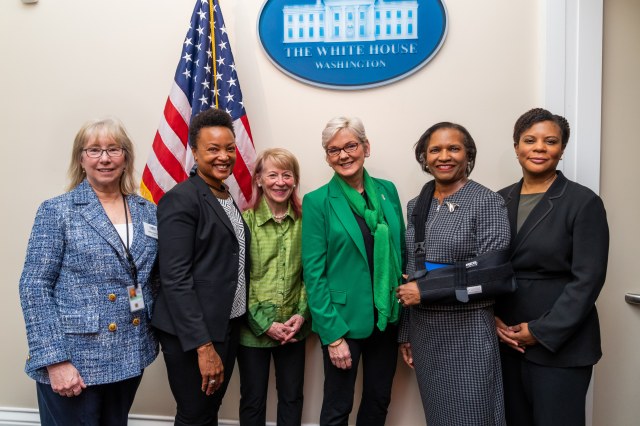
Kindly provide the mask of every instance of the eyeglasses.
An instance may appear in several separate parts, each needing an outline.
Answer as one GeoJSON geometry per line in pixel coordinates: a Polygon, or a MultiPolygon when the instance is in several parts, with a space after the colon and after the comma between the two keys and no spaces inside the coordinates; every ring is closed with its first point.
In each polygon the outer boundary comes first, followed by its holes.
{"type": "Polygon", "coordinates": [[[360,144],[360,142],[350,142],[345,145],[341,148],[334,147],[326,149],[326,154],[329,156],[334,157],[339,155],[341,151],[345,151],[343,152],[348,153],[354,152],[357,149],[360,144]]]}
{"type": "Polygon", "coordinates": [[[295,179],[293,174],[289,172],[285,172],[281,174],[275,173],[270,173],[263,176],[263,179],[270,182],[276,182],[281,179],[285,182],[289,182],[294,180],[295,179]]]}
{"type": "Polygon", "coordinates": [[[95,147],[90,147],[92,148],[83,149],[87,156],[91,158],[98,158],[102,157],[102,154],[106,152],[109,157],[119,157],[123,155],[124,149],[120,147],[115,147],[104,149],[99,148],[95,147]]]}

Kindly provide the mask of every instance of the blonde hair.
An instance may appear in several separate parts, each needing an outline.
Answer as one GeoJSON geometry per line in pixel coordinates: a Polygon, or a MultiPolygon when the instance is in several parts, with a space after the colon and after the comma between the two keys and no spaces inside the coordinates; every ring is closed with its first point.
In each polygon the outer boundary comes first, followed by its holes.
{"type": "Polygon", "coordinates": [[[322,133],[322,147],[326,150],[328,144],[335,136],[339,131],[345,129],[351,131],[358,139],[363,144],[368,142],[363,123],[358,117],[347,117],[341,116],[332,118],[326,125],[322,133]]]}
{"type": "Polygon", "coordinates": [[[124,195],[135,194],[137,187],[134,180],[134,155],[133,144],[122,122],[115,118],[103,118],[105,119],[92,120],[85,123],[76,134],[72,148],[71,159],[68,171],[69,181],[68,190],[72,190],[76,187],[84,180],[86,176],[81,164],[82,153],[86,143],[93,137],[100,135],[112,138],[124,151],[125,161],[125,165],[123,174],[120,179],[120,190],[124,195]]]}
{"type": "Polygon", "coordinates": [[[291,194],[289,201],[297,217],[301,217],[302,212],[298,189],[300,177],[300,168],[297,158],[288,150],[281,148],[273,148],[262,151],[256,159],[252,183],[254,197],[250,208],[255,209],[259,204],[263,196],[264,192],[262,187],[258,186],[258,180],[264,168],[264,164],[267,160],[271,160],[275,166],[283,170],[288,170],[292,171],[294,175],[295,185],[291,194]]]}

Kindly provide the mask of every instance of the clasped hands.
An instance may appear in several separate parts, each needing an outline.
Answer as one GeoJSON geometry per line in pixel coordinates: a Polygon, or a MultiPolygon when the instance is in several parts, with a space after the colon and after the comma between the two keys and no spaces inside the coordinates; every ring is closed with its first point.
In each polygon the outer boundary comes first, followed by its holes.
{"type": "Polygon", "coordinates": [[[294,337],[299,331],[305,320],[301,315],[296,314],[284,323],[274,322],[265,333],[272,339],[278,341],[282,345],[292,342],[298,342],[294,337]]]}
{"type": "Polygon", "coordinates": [[[497,334],[501,342],[507,345],[513,349],[521,353],[525,352],[526,347],[537,344],[537,340],[531,333],[529,329],[528,323],[524,322],[516,325],[508,326],[498,317],[495,317],[497,334]]]}

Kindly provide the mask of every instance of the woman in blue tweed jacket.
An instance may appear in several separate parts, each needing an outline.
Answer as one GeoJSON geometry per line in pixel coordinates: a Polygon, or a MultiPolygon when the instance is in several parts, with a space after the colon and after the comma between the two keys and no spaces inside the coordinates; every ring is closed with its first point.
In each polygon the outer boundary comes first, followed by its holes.
{"type": "Polygon", "coordinates": [[[122,124],[113,118],[86,123],[75,136],[69,173],[71,180],[69,192],[44,202],[38,210],[28,246],[24,268],[20,281],[20,298],[26,325],[29,351],[25,372],[37,382],[37,392],[41,423],[47,425],[107,424],[124,426],[144,369],[156,358],[158,348],[149,323],[153,302],[152,281],[156,262],[157,246],[155,206],[135,194],[133,172],[134,157],[132,144],[122,124]]]}

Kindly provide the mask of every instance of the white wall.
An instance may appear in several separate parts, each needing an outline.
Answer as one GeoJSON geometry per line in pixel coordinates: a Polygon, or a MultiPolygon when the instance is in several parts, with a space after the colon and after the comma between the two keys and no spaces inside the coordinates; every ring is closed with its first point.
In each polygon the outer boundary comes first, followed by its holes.
{"type": "MultiPolygon", "coordinates": [[[[136,143],[138,172],[143,168],[168,93],[195,0],[81,0],[44,0],[27,7],[18,0],[0,1],[0,123],[4,161],[0,177],[4,205],[0,213],[2,276],[0,317],[4,347],[0,354],[0,406],[36,407],[34,384],[22,371],[27,349],[17,290],[26,244],[38,203],[64,191],[70,147],[77,128],[88,119],[111,114],[123,119],[136,143]]],[[[413,159],[412,145],[425,129],[439,120],[457,121],[468,128],[478,144],[477,164],[472,178],[496,190],[512,182],[520,175],[512,149],[511,132],[514,121],[524,111],[543,102],[543,61],[541,1],[519,2],[460,0],[446,2],[450,21],[447,40],[433,61],[409,78],[389,86],[353,92],[333,91],[307,86],[282,74],[269,62],[259,47],[255,27],[262,0],[221,1],[257,150],[281,145],[300,157],[303,194],[323,184],[332,176],[320,147],[320,133],[327,120],[336,115],[358,115],[364,120],[373,151],[366,165],[372,175],[393,180],[398,187],[403,204],[414,196],[426,179],[413,159]]],[[[424,420],[413,373],[399,364],[388,423],[392,425],[421,424],[424,420]]],[[[165,378],[164,364],[159,359],[146,373],[133,412],[170,416],[175,408],[165,378]]],[[[318,422],[322,391],[322,369],[318,343],[313,339],[308,346],[304,423],[318,422]]],[[[220,416],[237,419],[238,385],[234,377],[220,416]]],[[[267,419],[276,419],[272,394],[267,419]]]]}
{"type": "Polygon", "coordinates": [[[637,70],[640,65],[640,51],[637,46],[640,39],[640,3],[626,0],[606,0],[604,12],[604,30],[602,145],[602,197],[606,206],[611,236],[607,280],[598,301],[603,347],[603,358],[595,368],[594,415],[594,425],[638,425],[638,402],[640,398],[640,375],[638,369],[638,355],[640,351],[640,306],[624,303],[625,293],[640,293],[640,283],[637,277],[637,257],[640,238],[640,225],[637,212],[640,208],[640,192],[637,187],[637,151],[638,141],[636,123],[640,114],[640,81],[637,70]]]}

